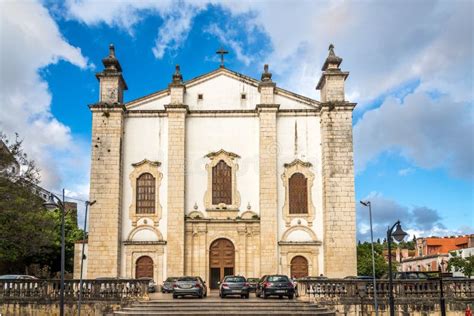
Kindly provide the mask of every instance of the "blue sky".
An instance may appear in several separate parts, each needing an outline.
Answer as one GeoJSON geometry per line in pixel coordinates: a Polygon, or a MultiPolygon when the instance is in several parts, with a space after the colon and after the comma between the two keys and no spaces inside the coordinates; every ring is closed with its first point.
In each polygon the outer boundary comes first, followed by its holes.
{"type": "MultiPolygon", "coordinates": [[[[98,84],[94,74],[102,68],[101,60],[107,53],[108,44],[114,42],[129,88],[124,99],[130,100],[166,87],[176,64],[180,64],[185,80],[210,71],[219,66],[215,50],[222,45],[231,52],[226,58],[227,68],[258,78],[264,63],[269,63],[278,86],[318,99],[320,94],[314,89],[330,42],[335,44],[337,54],[343,58],[342,69],[352,72],[346,84],[346,99],[359,103],[353,119],[357,199],[372,200],[376,235],[381,237],[387,226],[399,218],[410,233],[417,235],[448,235],[474,232],[474,208],[473,13],[473,1],[360,1],[354,2],[332,1],[84,1],[65,2],[1,1],[0,56],[1,102],[0,129],[8,135],[19,132],[29,153],[41,166],[43,186],[56,191],[66,187],[70,196],[86,200],[88,193],[91,121],[87,104],[97,102],[98,84]]],[[[367,211],[358,205],[358,238],[367,239],[367,211]]]]}

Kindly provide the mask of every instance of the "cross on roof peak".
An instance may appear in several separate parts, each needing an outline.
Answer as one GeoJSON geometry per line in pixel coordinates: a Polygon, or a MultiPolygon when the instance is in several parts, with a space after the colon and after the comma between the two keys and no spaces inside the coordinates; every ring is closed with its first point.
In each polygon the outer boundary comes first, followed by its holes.
{"type": "Polygon", "coordinates": [[[229,52],[222,47],[220,49],[216,51],[216,54],[220,55],[220,67],[222,68],[226,67],[224,65],[224,55],[228,54],[229,52]]]}

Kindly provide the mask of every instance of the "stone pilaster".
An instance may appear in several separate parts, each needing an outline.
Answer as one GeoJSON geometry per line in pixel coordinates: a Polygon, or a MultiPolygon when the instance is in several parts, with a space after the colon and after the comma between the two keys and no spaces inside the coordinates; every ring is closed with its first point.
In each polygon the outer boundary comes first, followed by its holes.
{"type": "Polygon", "coordinates": [[[278,230],[277,201],[277,185],[278,181],[277,174],[277,154],[278,150],[277,139],[277,127],[276,116],[279,106],[274,104],[268,105],[258,105],[260,126],[259,139],[259,184],[260,227],[261,231],[260,236],[261,240],[260,245],[261,268],[260,271],[261,275],[277,273],[278,262],[277,255],[277,234],[278,230]]]}
{"type": "Polygon", "coordinates": [[[167,275],[172,276],[180,276],[184,274],[185,224],[184,220],[185,212],[185,122],[187,110],[187,106],[180,104],[170,104],[165,107],[168,114],[168,198],[167,223],[167,275]]]}
{"type": "Polygon", "coordinates": [[[356,231],[353,154],[352,127],[352,114],[355,104],[344,101],[344,80],[348,77],[348,72],[342,72],[339,68],[342,58],[335,56],[332,44],[329,49],[329,55],[323,67],[323,73],[317,87],[321,92],[321,122],[322,162],[323,207],[324,229],[324,274],[329,277],[342,277],[356,274],[357,259],[356,254],[356,231]]]}
{"type": "Polygon", "coordinates": [[[96,200],[95,204],[90,206],[88,278],[105,277],[115,277],[120,275],[120,261],[121,223],[121,182],[122,177],[121,158],[121,149],[123,130],[123,112],[122,108],[102,106],[91,106],[92,116],[92,147],[90,189],[90,201],[96,200]]]}
{"type": "Polygon", "coordinates": [[[90,190],[90,200],[97,202],[90,206],[89,220],[88,265],[87,269],[89,278],[104,277],[116,277],[120,275],[121,267],[121,212],[122,172],[122,147],[124,112],[123,99],[123,92],[127,87],[122,75],[122,70],[119,62],[115,55],[114,45],[109,46],[109,55],[102,60],[105,69],[96,74],[100,87],[99,102],[89,106],[92,113],[92,144],[90,190]]]}

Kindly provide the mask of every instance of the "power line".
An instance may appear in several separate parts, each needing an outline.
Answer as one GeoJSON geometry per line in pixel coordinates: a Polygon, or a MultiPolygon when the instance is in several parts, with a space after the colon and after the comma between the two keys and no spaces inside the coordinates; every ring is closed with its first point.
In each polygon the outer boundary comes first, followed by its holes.
{"type": "MultiPolygon", "coordinates": [[[[72,197],[65,195],[65,199],[75,200],[76,201],[83,202],[87,202],[87,200],[84,200],[72,197]]],[[[62,193],[58,193],[53,191],[49,191],[52,193],[58,196],[58,197],[62,197],[62,193]]]]}

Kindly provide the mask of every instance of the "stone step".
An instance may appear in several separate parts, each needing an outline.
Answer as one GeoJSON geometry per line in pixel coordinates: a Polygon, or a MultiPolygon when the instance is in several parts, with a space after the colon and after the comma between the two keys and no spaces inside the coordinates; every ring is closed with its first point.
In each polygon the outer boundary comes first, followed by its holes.
{"type": "Polygon", "coordinates": [[[168,307],[126,307],[121,310],[126,311],[148,311],[159,310],[163,311],[167,310],[176,311],[185,311],[202,310],[200,311],[208,310],[232,311],[287,311],[324,311],[327,309],[315,307],[297,307],[289,308],[267,307],[259,307],[255,306],[243,307],[238,306],[232,307],[208,306],[209,307],[195,306],[186,306],[188,307],[180,306],[170,306],[168,307]]]}
{"type": "MultiPolygon", "coordinates": [[[[145,312],[123,311],[119,311],[114,313],[113,315],[131,315],[135,316],[144,315],[222,315],[222,312],[213,310],[215,311],[197,311],[191,312],[169,311],[151,311],[145,312]]],[[[334,316],[335,314],[334,312],[324,311],[326,312],[302,311],[298,312],[290,311],[280,312],[282,311],[276,311],[272,312],[265,312],[266,315],[315,315],[334,316]]],[[[243,312],[241,311],[237,311],[235,312],[226,312],[226,315],[262,315],[258,312],[248,311],[243,312]]]]}

